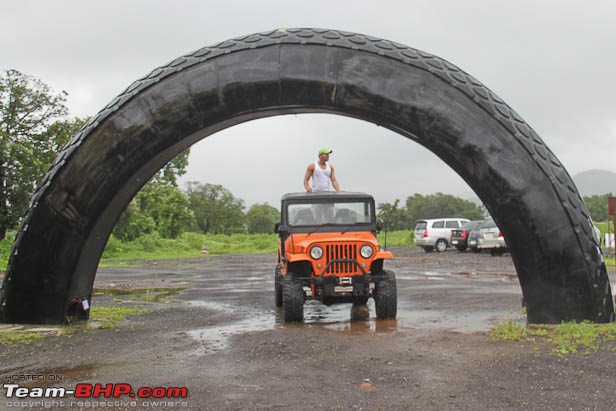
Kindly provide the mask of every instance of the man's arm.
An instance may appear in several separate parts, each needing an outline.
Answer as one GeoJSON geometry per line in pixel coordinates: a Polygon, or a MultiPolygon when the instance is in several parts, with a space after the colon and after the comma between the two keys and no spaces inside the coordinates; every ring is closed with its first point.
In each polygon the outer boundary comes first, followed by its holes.
{"type": "Polygon", "coordinates": [[[338,182],[335,175],[334,167],[330,164],[331,171],[330,178],[333,186],[336,192],[340,192],[341,190],[339,186],[338,182]]]}
{"type": "Polygon", "coordinates": [[[312,190],[309,184],[309,181],[314,171],[314,163],[310,163],[307,167],[303,183],[306,191],[308,192],[312,192],[312,190]]]}

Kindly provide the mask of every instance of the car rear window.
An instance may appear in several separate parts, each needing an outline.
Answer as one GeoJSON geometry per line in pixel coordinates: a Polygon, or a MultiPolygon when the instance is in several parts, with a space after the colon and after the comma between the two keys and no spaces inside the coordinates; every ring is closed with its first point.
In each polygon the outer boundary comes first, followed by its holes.
{"type": "Polygon", "coordinates": [[[447,221],[445,227],[448,228],[459,228],[459,225],[458,221],[447,221]]]}
{"type": "Polygon", "coordinates": [[[486,219],[481,227],[482,228],[492,228],[496,227],[496,225],[493,219],[486,219]]]}
{"type": "Polygon", "coordinates": [[[425,230],[427,226],[427,222],[423,221],[418,221],[415,227],[416,232],[417,231],[422,230],[425,230]]]}
{"type": "Polygon", "coordinates": [[[462,229],[469,230],[471,230],[476,223],[477,222],[472,221],[470,222],[468,222],[462,225],[462,229]]]}

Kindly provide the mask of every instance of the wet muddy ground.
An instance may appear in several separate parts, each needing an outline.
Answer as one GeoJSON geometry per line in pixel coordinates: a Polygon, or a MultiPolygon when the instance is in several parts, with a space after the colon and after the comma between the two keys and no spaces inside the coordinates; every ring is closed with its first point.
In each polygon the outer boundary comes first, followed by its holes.
{"type": "MultiPolygon", "coordinates": [[[[327,307],[313,302],[306,303],[304,324],[284,325],[274,304],[273,271],[276,255],[208,256],[200,259],[150,262],[144,265],[100,269],[95,284],[94,306],[138,307],[141,311],[116,328],[82,331],[77,326],[71,336],[54,336],[55,327],[47,327],[48,336],[28,345],[0,346],[0,376],[5,384],[28,375],[43,375],[43,381],[20,381],[21,386],[74,387],[76,383],[129,384],[133,387],[187,387],[189,395],[186,399],[151,400],[123,398],[124,402],[108,403],[103,406],[67,398],[54,408],[75,409],[327,409],[436,409],[474,410],[497,409],[609,410],[616,408],[616,358],[614,343],[607,343],[597,353],[558,357],[543,343],[493,341],[487,333],[495,324],[512,319],[524,323],[519,285],[510,256],[452,252],[426,254],[419,248],[392,249],[396,258],[386,266],[397,273],[399,303],[396,321],[376,321],[372,300],[367,310],[353,310],[350,304],[327,307]]],[[[0,409],[31,409],[24,398],[18,403],[1,396],[0,409]]],[[[46,408],[43,402],[33,408],[46,408]]]]}

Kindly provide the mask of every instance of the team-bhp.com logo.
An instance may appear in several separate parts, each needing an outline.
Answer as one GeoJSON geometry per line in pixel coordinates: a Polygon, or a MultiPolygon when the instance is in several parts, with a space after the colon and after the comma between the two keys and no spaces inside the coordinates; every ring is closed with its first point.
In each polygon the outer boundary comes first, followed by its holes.
{"type": "Polygon", "coordinates": [[[47,408],[66,407],[113,407],[122,406],[126,407],[147,406],[156,408],[161,407],[174,406],[179,407],[189,405],[184,400],[188,395],[188,387],[142,387],[135,389],[129,384],[125,383],[111,384],[99,384],[79,383],[71,390],[61,387],[24,387],[16,383],[4,383],[6,407],[42,407],[47,408]]]}

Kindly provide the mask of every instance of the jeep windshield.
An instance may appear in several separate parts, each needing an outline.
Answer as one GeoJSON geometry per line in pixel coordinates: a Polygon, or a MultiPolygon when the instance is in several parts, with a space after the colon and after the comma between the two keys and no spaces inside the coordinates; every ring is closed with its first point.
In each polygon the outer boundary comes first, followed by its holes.
{"type": "Polygon", "coordinates": [[[287,224],[292,227],[349,226],[364,226],[374,224],[374,211],[372,203],[369,199],[361,199],[355,200],[345,199],[341,201],[331,201],[297,202],[289,203],[286,210],[287,224]]]}

